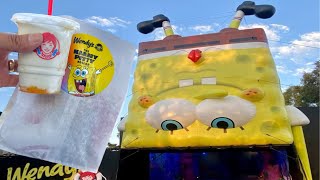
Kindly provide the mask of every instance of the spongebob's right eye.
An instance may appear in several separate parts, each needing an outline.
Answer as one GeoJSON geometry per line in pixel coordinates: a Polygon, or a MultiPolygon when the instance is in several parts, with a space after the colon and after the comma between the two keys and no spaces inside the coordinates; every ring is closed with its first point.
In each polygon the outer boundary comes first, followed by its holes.
{"type": "Polygon", "coordinates": [[[146,113],[146,121],[153,127],[157,129],[160,129],[170,131],[181,129],[185,128],[191,124],[196,120],[195,107],[195,105],[189,101],[182,99],[167,99],[158,102],[149,107],[146,113]]]}
{"type": "Polygon", "coordinates": [[[80,69],[76,69],[74,72],[75,75],[78,76],[80,75],[81,71],[80,69]]]}

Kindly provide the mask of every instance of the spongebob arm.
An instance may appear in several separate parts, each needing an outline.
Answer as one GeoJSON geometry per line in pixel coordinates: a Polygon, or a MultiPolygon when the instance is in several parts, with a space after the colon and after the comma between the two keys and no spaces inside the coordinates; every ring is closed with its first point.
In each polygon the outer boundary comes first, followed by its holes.
{"type": "Polygon", "coordinates": [[[287,112],[289,121],[291,122],[291,126],[293,126],[306,125],[310,123],[310,121],[306,115],[297,108],[293,106],[287,106],[285,107],[287,112]]]}
{"type": "Polygon", "coordinates": [[[302,125],[306,125],[310,123],[310,121],[306,115],[294,106],[285,106],[288,116],[290,122],[291,122],[293,137],[294,135],[294,145],[298,155],[298,157],[300,160],[301,165],[300,163],[301,170],[306,172],[302,174],[305,174],[304,180],[312,180],[311,170],[308,156],[307,147],[305,141],[302,125]]]}
{"type": "Polygon", "coordinates": [[[125,131],[125,124],[128,118],[126,117],[121,120],[120,121],[117,127],[118,130],[121,131],[125,131]]]}
{"type": "Polygon", "coordinates": [[[102,70],[101,69],[97,69],[99,70],[96,70],[95,74],[98,74],[96,75],[101,74],[102,70]]]}
{"type": "Polygon", "coordinates": [[[109,64],[104,67],[100,69],[96,70],[95,74],[101,74],[102,71],[107,68],[113,66],[113,63],[114,62],[110,61],[107,63],[109,64]]]}

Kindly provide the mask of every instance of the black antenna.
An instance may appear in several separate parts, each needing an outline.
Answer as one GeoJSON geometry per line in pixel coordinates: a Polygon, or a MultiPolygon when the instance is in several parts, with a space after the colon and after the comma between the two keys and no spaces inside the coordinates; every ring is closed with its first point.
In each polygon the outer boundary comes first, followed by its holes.
{"type": "Polygon", "coordinates": [[[237,7],[237,11],[232,21],[229,26],[231,28],[238,28],[241,22],[242,18],[246,15],[254,15],[259,18],[263,19],[267,19],[271,17],[275,14],[276,8],[271,5],[256,5],[255,2],[251,1],[244,1],[242,4],[237,7]]]}
{"type": "Polygon", "coordinates": [[[169,18],[161,14],[154,16],[152,20],[149,20],[138,23],[137,26],[138,31],[144,34],[146,34],[150,33],[155,29],[161,27],[163,27],[164,31],[166,35],[167,36],[174,35],[172,28],[170,24],[170,22],[169,18]]]}

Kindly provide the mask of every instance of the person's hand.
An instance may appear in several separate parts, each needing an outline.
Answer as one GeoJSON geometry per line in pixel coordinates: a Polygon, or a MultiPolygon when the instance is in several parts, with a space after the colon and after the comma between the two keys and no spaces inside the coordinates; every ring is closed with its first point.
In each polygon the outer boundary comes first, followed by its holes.
{"type": "Polygon", "coordinates": [[[37,48],[37,47],[41,45],[43,38],[41,33],[33,34],[20,35],[12,34],[0,33],[0,87],[4,87],[15,86],[18,82],[18,76],[14,75],[9,75],[8,66],[8,54],[11,52],[17,52],[21,53],[26,52],[30,52],[37,48]]]}

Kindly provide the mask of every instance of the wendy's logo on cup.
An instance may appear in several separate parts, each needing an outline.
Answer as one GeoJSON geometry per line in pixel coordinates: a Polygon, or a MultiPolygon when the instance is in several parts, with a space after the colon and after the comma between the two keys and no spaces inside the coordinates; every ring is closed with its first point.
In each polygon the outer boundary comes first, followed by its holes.
{"type": "Polygon", "coordinates": [[[54,58],[58,55],[60,54],[60,45],[58,39],[52,34],[48,32],[42,34],[43,36],[43,41],[41,45],[34,50],[35,53],[42,59],[46,60],[50,60],[54,58]]]}

